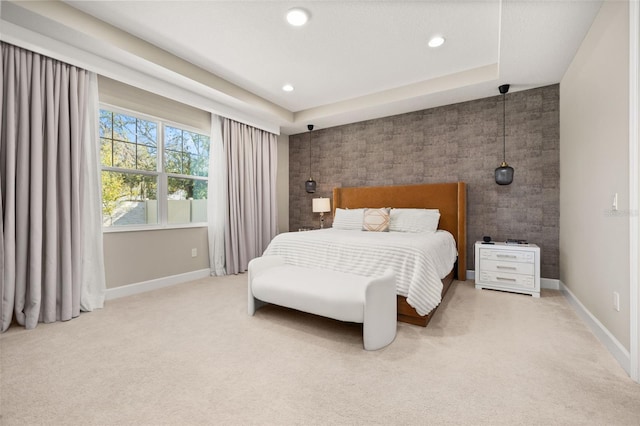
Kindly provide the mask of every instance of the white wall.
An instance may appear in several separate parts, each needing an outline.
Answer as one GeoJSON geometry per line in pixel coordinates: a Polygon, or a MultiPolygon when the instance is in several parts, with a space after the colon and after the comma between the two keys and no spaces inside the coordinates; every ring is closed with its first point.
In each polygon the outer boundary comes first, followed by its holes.
{"type": "MultiPolygon", "coordinates": [[[[208,236],[206,227],[192,228],[165,229],[129,232],[108,232],[103,235],[107,287],[112,288],[200,270],[209,268],[208,253],[208,236]],[[192,258],[191,251],[194,247],[197,251],[197,256],[192,258]]],[[[99,76],[99,101],[123,108],[144,113],[170,121],[194,127],[206,134],[210,133],[211,119],[210,113],[101,76],[99,76]]]]}
{"type": "Polygon", "coordinates": [[[560,279],[592,315],[629,351],[630,346],[629,209],[629,131],[628,108],[629,94],[629,15],[627,2],[607,1],[603,5],[560,85],[560,279]],[[613,309],[613,292],[620,294],[620,313],[613,309]],[[614,193],[618,193],[619,212],[611,212],[614,193]]]}
{"type": "Polygon", "coordinates": [[[208,249],[208,236],[206,226],[195,228],[184,228],[144,231],[114,232],[104,234],[104,248],[105,270],[107,288],[112,288],[198,271],[209,268],[208,249]],[[195,247],[198,256],[192,257],[192,251],[195,247]]]}
{"type": "MultiPolygon", "coordinates": [[[[208,239],[206,227],[127,232],[109,232],[104,234],[105,263],[107,283],[107,288],[112,288],[200,270],[208,268],[208,239]],[[191,257],[191,248],[196,248],[198,255],[195,259],[191,257]]],[[[206,134],[210,133],[211,118],[210,113],[119,82],[105,77],[99,76],[99,91],[100,101],[122,108],[144,113],[170,121],[191,126],[202,131],[206,134]]],[[[281,233],[289,230],[289,138],[285,135],[278,135],[278,163],[277,184],[278,226],[281,233]]]]}
{"type": "Polygon", "coordinates": [[[279,122],[293,122],[293,113],[145,41],[78,10],[61,1],[1,1],[0,18],[7,22],[0,33],[20,46],[144,89],[220,115],[279,134],[279,122]]]}
{"type": "Polygon", "coordinates": [[[117,81],[103,76],[98,76],[99,96],[100,101],[111,105],[161,118],[168,121],[193,127],[200,130],[205,134],[209,134],[211,130],[211,114],[208,112],[149,92],[117,81]]]}

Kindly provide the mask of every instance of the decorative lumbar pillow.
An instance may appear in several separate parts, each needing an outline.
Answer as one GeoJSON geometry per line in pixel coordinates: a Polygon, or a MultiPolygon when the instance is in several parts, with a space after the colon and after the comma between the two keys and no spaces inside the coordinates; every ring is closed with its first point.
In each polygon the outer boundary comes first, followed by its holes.
{"type": "Polygon", "coordinates": [[[401,232],[435,232],[438,228],[440,213],[438,209],[392,209],[390,213],[390,231],[401,232]]]}
{"type": "Polygon", "coordinates": [[[374,209],[368,208],[364,210],[362,228],[363,231],[385,232],[389,231],[390,217],[390,208],[384,208],[374,209]]]}
{"type": "Polygon", "coordinates": [[[346,209],[336,208],[333,222],[332,227],[336,229],[347,230],[362,230],[363,214],[365,209],[346,209]]]}

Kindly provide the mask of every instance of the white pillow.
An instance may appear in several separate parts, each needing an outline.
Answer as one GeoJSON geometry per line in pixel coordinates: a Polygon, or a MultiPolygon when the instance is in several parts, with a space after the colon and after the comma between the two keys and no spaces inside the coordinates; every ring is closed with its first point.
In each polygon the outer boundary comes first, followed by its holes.
{"type": "Polygon", "coordinates": [[[438,209],[403,209],[392,209],[390,215],[390,231],[401,232],[435,232],[438,228],[440,213],[438,209]]]}
{"type": "Polygon", "coordinates": [[[363,208],[357,209],[346,209],[336,208],[335,214],[332,226],[333,228],[345,230],[362,230],[364,210],[363,208]]]}

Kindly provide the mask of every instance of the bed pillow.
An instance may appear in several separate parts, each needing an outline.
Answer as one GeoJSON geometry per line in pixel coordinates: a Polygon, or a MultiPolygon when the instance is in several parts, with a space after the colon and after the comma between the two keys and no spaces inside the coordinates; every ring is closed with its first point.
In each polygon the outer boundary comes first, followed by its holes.
{"type": "Polygon", "coordinates": [[[390,213],[390,231],[399,232],[435,232],[438,228],[440,213],[438,209],[392,209],[390,213]]]}
{"type": "Polygon", "coordinates": [[[390,208],[378,208],[380,209],[365,208],[363,214],[362,231],[389,232],[390,216],[390,208]]]}
{"type": "Polygon", "coordinates": [[[336,209],[332,226],[334,228],[344,230],[361,230],[362,228],[364,209],[346,209],[336,208],[336,209]]]}

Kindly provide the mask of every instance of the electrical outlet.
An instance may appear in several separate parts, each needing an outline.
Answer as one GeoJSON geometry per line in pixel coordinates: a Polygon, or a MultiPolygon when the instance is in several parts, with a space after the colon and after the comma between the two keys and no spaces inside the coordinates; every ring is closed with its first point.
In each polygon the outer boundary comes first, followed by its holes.
{"type": "Polygon", "coordinates": [[[197,257],[197,248],[192,248],[191,252],[191,256],[193,257],[197,257]]]}
{"type": "Polygon", "coordinates": [[[617,292],[613,292],[613,309],[619,312],[620,310],[620,300],[619,293],[617,292]]]}

